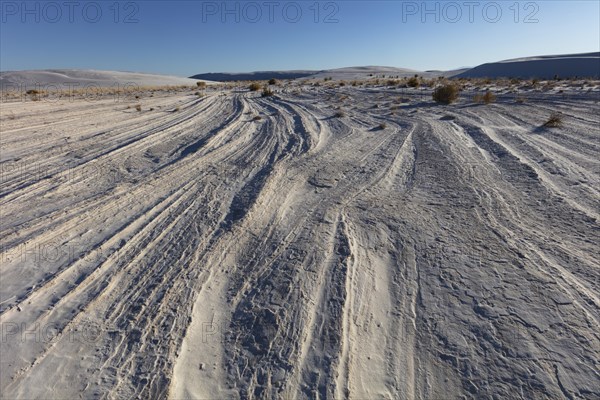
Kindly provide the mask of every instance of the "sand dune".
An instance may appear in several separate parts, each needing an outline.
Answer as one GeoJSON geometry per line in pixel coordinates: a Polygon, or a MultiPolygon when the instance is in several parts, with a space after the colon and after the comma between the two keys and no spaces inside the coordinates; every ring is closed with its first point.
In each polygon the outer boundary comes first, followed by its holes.
{"type": "Polygon", "coordinates": [[[0,391],[3,398],[108,398],[465,399],[498,398],[599,399],[600,383],[597,366],[600,361],[600,254],[598,247],[600,196],[600,123],[596,92],[566,86],[563,92],[531,90],[522,105],[500,90],[498,104],[474,106],[467,92],[457,106],[432,105],[428,91],[360,87],[313,87],[298,84],[276,88],[276,97],[262,98],[256,93],[208,88],[205,98],[183,93],[135,99],[28,101],[1,105],[2,183],[0,193],[2,257],[0,295],[0,322],[2,326],[0,391]],[[553,111],[563,112],[563,128],[539,128],[553,111]],[[335,117],[340,106],[346,116],[335,117]]]}
{"type": "Polygon", "coordinates": [[[455,76],[457,77],[474,78],[482,77],[495,78],[501,77],[520,78],[528,79],[532,78],[547,79],[552,79],[556,76],[564,78],[578,77],[591,78],[600,78],[600,53],[583,53],[581,54],[529,57],[509,60],[493,63],[484,64],[466,71],[455,76]]]}
{"type": "Polygon", "coordinates": [[[111,71],[81,70],[66,69],[62,70],[11,71],[0,72],[0,89],[5,90],[12,90],[16,88],[19,90],[40,88],[45,89],[52,89],[56,87],[57,89],[89,87],[90,86],[106,87],[125,86],[125,85],[136,86],[196,85],[197,79],[184,78],[172,76],[131,72],[111,71]]]}

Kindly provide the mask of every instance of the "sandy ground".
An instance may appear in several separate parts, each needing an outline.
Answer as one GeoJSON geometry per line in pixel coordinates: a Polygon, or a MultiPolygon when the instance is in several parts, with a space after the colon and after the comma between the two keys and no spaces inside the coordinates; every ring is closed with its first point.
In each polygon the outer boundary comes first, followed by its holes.
{"type": "Polygon", "coordinates": [[[497,104],[473,105],[468,99],[447,107],[433,104],[427,91],[374,88],[279,87],[274,98],[244,91],[210,91],[204,98],[185,93],[138,99],[31,101],[1,104],[0,217],[2,252],[0,292],[0,389],[2,398],[120,398],[451,399],[511,398],[524,399],[598,399],[600,395],[600,277],[598,248],[600,196],[600,119],[598,91],[565,89],[528,93],[525,103],[515,103],[513,95],[500,93],[497,104]],[[563,113],[564,127],[540,128],[554,110],[563,113]]]}

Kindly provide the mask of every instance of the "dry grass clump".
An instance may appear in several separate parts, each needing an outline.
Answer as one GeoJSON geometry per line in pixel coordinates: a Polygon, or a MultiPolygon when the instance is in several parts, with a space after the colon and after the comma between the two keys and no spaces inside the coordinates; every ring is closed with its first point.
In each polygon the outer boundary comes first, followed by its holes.
{"type": "Polygon", "coordinates": [[[333,115],[337,118],[340,118],[345,117],[345,114],[343,110],[339,110],[333,115]]]}
{"type": "Polygon", "coordinates": [[[259,83],[255,82],[252,82],[248,87],[249,90],[252,91],[257,91],[261,89],[261,85],[259,83]]]}
{"type": "Polygon", "coordinates": [[[274,95],[274,92],[272,90],[265,86],[261,94],[261,97],[269,97],[274,95]]]}
{"type": "Polygon", "coordinates": [[[136,111],[141,112],[142,110],[142,106],[139,104],[138,103],[135,107],[136,111]]]}
{"type": "Polygon", "coordinates": [[[519,104],[521,104],[525,103],[526,99],[526,98],[521,96],[517,96],[515,99],[515,102],[519,104]]]}
{"type": "Polygon", "coordinates": [[[257,116],[254,116],[252,120],[255,121],[259,121],[263,118],[259,115],[255,115],[257,116]]]}
{"type": "Polygon", "coordinates": [[[488,90],[484,95],[478,94],[476,94],[473,98],[474,103],[479,103],[488,104],[496,102],[496,97],[492,92],[488,90]]]}
{"type": "Polygon", "coordinates": [[[273,78],[269,80],[268,83],[270,85],[277,85],[278,83],[279,82],[275,79],[273,78]]]}
{"type": "Polygon", "coordinates": [[[383,123],[379,124],[378,128],[381,130],[385,130],[387,128],[387,124],[386,123],[383,123]]]}
{"type": "Polygon", "coordinates": [[[420,86],[420,81],[417,75],[413,77],[411,77],[406,83],[408,87],[416,88],[420,86]]]}
{"type": "Polygon", "coordinates": [[[438,103],[446,104],[450,104],[454,102],[458,99],[459,91],[458,85],[450,84],[446,84],[448,85],[443,85],[436,88],[433,93],[433,99],[438,103]]]}
{"type": "Polygon", "coordinates": [[[202,89],[206,88],[206,82],[201,81],[197,81],[199,82],[196,82],[197,87],[202,89]]]}
{"type": "Polygon", "coordinates": [[[555,128],[560,127],[563,125],[563,118],[561,114],[557,112],[553,112],[549,118],[543,125],[545,127],[555,128]]]}

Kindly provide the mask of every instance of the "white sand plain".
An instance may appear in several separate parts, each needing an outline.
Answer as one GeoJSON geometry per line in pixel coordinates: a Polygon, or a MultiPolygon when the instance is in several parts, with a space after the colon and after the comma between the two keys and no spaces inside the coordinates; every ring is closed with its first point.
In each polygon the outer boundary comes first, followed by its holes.
{"type": "Polygon", "coordinates": [[[191,91],[140,97],[3,102],[1,109],[0,272],[0,392],[2,398],[128,398],[445,399],[517,398],[522,399],[600,399],[600,274],[598,238],[600,231],[600,121],[598,84],[582,82],[491,89],[498,94],[497,104],[475,105],[470,99],[476,88],[467,88],[457,105],[433,105],[429,89],[312,86],[296,83],[275,87],[275,97],[261,98],[258,93],[210,86],[201,99],[191,91]],[[562,128],[541,128],[552,112],[562,112],[562,128]],[[526,101],[516,103],[515,89],[526,101]]]}

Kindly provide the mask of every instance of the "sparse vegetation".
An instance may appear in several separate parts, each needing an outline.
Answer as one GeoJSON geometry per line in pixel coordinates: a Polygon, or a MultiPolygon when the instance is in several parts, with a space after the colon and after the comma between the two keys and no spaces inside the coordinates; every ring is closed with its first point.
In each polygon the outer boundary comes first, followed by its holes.
{"type": "Polygon", "coordinates": [[[270,85],[274,85],[278,84],[278,81],[275,79],[273,78],[269,80],[268,83],[270,85]]]}
{"type": "Polygon", "coordinates": [[[336,118],[340,118],[345,117],[345,113],[341,110],[338,110],[334,115],[336,118]]]}
{"type": "Polygon", "coordinates": [[[553,112],[555,113],[552,113],[548,120],[542,125],[545,127],[549,127],[554,128],[561,127],[563,124],[563,118],[561,114],[557,112],[553,112]]]}
{"type": "Polygon", "coordinates": [[[206,88],[206,82],[201,81],[197,81],[199,82],[196,82],[197,87],[202,89],[206,88]]]}
{"type": "Polygon", "coordinates": [[[252,120],[255,121],[259,121],[263,118],[259,115],[255,115],[257,116],[254,116],[252,120]]]}
{"type": "Polygon", "coordinates": [[[492,92],[488,90],[484,95],[483,97],[483,101],[485,104],[489,104],[494,102],[496,101],[496,97],[492,92]]]}
{"type": "Polygon", "coordinates": [[[135,109],[139,112],[143,111],[142,110],[142,106],[139,104],[138,103],[135,107],[135,109]]]}
{"type": "Polygon", "coordinates": [[[261,85],[259,83],[255,82],[252,82],[248,87],[250,91],[257,91],[261,89],[261,85]]]}
{"type": "Polygon", "coordinates": [[[521,104],[525,103],[526,99],[526,98],[521,96],[517,96],[515,100],[516,103],[521,104]]]}
{"type": "Polygon", "coordinates": [[[473,97],[473,101],[476,103],[481,103],[488,104],[493,103],[496,101],[496,97],[492,92],[488,90],[484,95],[478,94],[477,94],[473,97]]]}
{"type": "Polygon", "coordinates": [[[379,124],[378,128],[381,130],[385,130],[387,128],[387,124],[386,123],[383,123],[379,124]]]}
{"type": "Polygon", "coordinates": [[[274,92],[270,89],[267,87],[265,87],[262,92],[261,97],[269,97],[274,95],[274,92]]]}
{"type": "Polygon", "coordinates": [[[415,76],[408,79],[407,83],[406,83],[408,87],[416,88],[419,87],[420,83],[419,77],[415,76]]]}
{"type": "Polygon", "coordinates": [[[458,85],[450,84],[440,86],[435,89],[433,93],[433,99],[438,103],[446,104],[450,104],[454,102],[458,99],[459,91],[458,85]]]}

